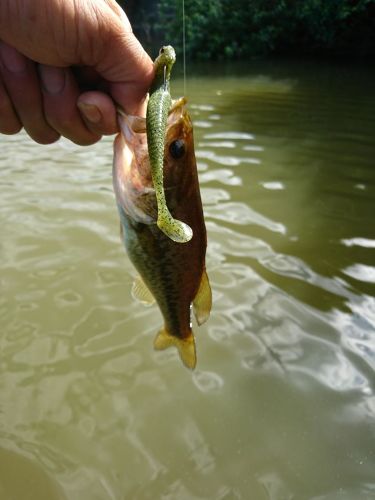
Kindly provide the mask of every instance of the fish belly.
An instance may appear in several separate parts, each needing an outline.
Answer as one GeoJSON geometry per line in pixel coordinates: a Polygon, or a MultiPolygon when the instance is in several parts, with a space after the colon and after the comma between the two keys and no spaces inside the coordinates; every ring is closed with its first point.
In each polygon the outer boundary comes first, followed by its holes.
{"type": "Polygon", "coordinates": [[[172,241],[162,233],[155,224],[145,224],[134,221],[127,216],[123,209],[119,207],[121,223],[123,227],[123,241],[130,259],[147,287],[157,302],[163,316],[166,327],[171,335],[180,338],[188,337],[191,333],[191,304],[200,282],[194,283],[193,263],[186,260],[186,252],[179,251],[180,245],[172,241]]]}

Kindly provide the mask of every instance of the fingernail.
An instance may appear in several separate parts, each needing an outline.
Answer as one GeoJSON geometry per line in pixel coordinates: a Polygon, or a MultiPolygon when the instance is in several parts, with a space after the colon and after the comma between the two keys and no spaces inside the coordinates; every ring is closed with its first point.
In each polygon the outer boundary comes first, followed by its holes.
{"type": "Polygon", "coordinates": [[[1,58],[7,70],[13,73],[23,73],[26,69],[26,61],[25,57],[12,47],[4,43],[0,43],[0,48],[1,58]]]}
{"type": "Polygon", "coordinates": [[[96,105],[90,104],[82,102],[79,102],[77,105],[86,120],[95,124],[99,123],[102,119],[102,116],[100,111],[96,105]]]}
{"type": "Polygon", "coordinates": [[[39,72],[40,76],[45,92],[54,95],[61,93],[65,86],[65,82],[66,74],[64,69],[52,66],[40,65],[39,68],[39,72]]]}

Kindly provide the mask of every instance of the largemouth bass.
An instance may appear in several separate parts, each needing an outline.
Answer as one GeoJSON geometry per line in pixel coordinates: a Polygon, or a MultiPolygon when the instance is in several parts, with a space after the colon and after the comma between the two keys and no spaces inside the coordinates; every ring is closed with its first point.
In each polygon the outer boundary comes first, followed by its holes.
{"type": "Polygon", "coordinates": [[[164,349],[170,346],[176,346],[184,364],[192,370],[196,364],[196,348],[191,322],[191,310],[192,306],[199,326],[208,319],[211,307],[211,291],[205,267],[205,259],[207,239],[200,194],[194,149],[192,122],[185,106],[186,100],[182,98],[172,104],[167,120],[164,151],[164,185],[167,204],[175,218],[182,219],[192,228],[193,234],[192,239],[186,243],[175,243],[157,227],[158,210],[156,197],[152,179],[146,133],[146,122],[144,118],[123,115],[119,117],[121,131],[115,139],[114,150],[113,182],[120,218],[123,240],[129,256],[140,276],[133,287],[133,294],[146,303],[155,298],[164,319],[164,326],[158,333],[154,341],[154,348],[164,349]]]}

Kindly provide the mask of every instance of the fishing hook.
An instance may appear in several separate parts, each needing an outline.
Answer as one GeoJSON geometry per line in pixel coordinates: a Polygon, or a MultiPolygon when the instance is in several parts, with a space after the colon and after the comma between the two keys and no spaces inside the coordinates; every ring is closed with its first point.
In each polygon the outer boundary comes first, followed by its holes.
{"type": "Polygon", "coordinates": [[[166,66],[165,64],[163,68],[164,74],[164,91],[167,91],[167,87],[166,74],[166,66]]]}

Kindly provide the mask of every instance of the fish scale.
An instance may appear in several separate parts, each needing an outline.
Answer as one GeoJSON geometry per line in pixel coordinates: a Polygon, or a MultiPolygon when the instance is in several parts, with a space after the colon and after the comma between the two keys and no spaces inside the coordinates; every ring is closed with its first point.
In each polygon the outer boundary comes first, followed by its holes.
{"type": "Polygon", "coordinates": [[[182,274],[180,266],[185,264],[178,257],[178,247],[171,251],[171,241],[153,225],[147,227],[139,223],[133,223],[126,215],[122,208],[120,208],[121,221],[125,229],[124,233],[124,243],[128,253],[141,271],[142,277],[146,285],[158,299],[159,304],[164,312],[164,318],[170,332],[181,337],[187,337],[191,334],[190,323],[190,302],[181,303],[179,289],[182,281],[175,278],[182,274]],[[144,247],[149,249],[153,246],[153,251],[145,252],[144,247]]]}

